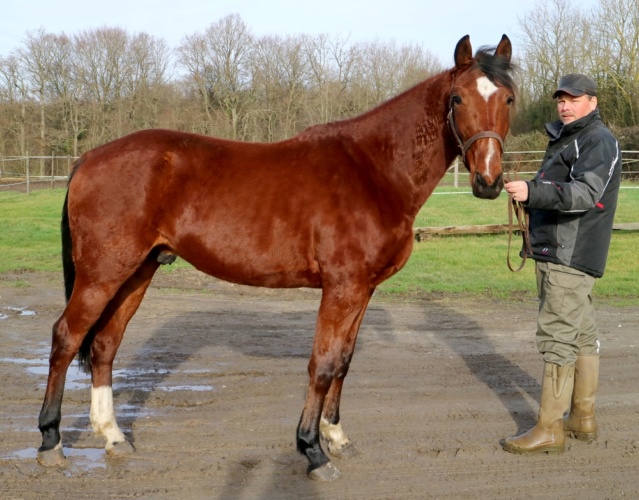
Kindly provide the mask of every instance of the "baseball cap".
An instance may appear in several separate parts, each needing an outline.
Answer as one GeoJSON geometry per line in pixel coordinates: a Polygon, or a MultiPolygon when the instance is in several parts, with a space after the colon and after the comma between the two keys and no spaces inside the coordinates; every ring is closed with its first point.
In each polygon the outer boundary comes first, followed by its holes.
{"type": "Polygon", "coordinates": [[[597,96],[597,85],[594,79],[586,75],[573,73],[563,76],[560,81],[558,88],[553,94],[553,98],[556,98],[559,93],[564,92],[569,94],[575,97],[579,97],[585,94],[593,96],[597,96]]]}

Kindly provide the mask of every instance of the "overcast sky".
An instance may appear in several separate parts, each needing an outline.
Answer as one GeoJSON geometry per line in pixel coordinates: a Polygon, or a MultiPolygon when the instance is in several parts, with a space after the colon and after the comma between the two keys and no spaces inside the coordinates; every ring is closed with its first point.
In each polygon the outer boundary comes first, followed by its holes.
{"type": "MultiPolygon", "coordinates": [[[[269,35],[325,34],[346,37],[355,42],[380,40],[416,44],[437,56],[445,66],[452,65],[453,51],[456,43],[463,36],[469,33],[474,50],[482,45],[496,45],[504,33],[513,41],[515,53],[520,37],[519,20],[534,8],[538,1],[520,0],[304,0],[37,0],[4,0],[0,9],[0,56],[8,56],[10,52],[21,46],[27,32],[43,28],[46,32],[71,35],[87,30],[103,27],[120,27],[132,34],[141,32],[164,39],[172,49],[177,47],[184,36],[204,32],[209,25],[230,14],[239,14],[253,35],[269,35]]],[[[579,7],[597,5],[599,0],[580,0],[579,7]]]]}

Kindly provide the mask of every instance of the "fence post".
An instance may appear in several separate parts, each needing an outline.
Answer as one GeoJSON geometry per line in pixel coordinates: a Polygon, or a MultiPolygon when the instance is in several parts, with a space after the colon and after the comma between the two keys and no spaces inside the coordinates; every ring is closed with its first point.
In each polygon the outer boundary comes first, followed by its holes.
{"type": "Polygon", "coordinates": [[[55,177],[55,162],[56,158],[55,155],[55,151],[52,151],[51,160],[51,189],[55,188],[54,187],[55,177]]]}
{"type": "Polygon", "coordinates": [[[27,190],[27,194],[30,194],[30,176],[29,153],[28,151],[26,152],[25,161],[26,178],[27,190]]]}
{"type": "Polygon", "coordinates": [[[458,158],[456,158],[454,164],[454,187],[457,188],[459,187],[459,170],[458,166],[459,166],[458,158]]]}

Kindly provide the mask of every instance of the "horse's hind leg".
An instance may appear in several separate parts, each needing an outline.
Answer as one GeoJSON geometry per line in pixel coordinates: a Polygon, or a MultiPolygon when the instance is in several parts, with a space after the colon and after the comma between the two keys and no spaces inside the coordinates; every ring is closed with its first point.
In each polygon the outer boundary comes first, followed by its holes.
{"type": "Polygon", "coordinates": [[[38,451],[38,461],[43,465],[50,466],[61,465],[64,461],[59,428],[61,417],[61,406],[63,397],[66,374],[70,364],[78,352],[85,336],[98,319],[112,296],[113,290],[108,287],[87,287],[76,280],[74,292],[61,316],[53,326],[52,345],[49,363],[49,375],[43,404],[39,418],[39,428],[42,434],[43,441],[38,451]]]}
{"type": "Polygon", "coordinates": [[[116,421],[113,402],[112,383],[112,372],[113,362],[128,323],[138,308],[150,283],[153,276],[159,265],[157,261],[148,259],[138,270],[121,288],[108,305],[95,328],[95,335],[92,342],[90,359],[92,379],[90,420],[94,431],[106,439],[106,452],[112,455],[120,455],[134,452],[133,448],[120,429],[116,421]]]}
{"type": "MultiPolygon", "coordinates": [[[[60,465],[64,463],[60,432],[61,410],[66,375],[69,365],[80,350],[84,340],[90,331],[97,334],[96,328],[108,326],[109,321],[100,319],[116,295],[123,298],[119,301],[126,302],[123,295],[118,295],[118,291],[131,275],[124,267],[113,264],[109,267],[102,268],[103,274],[108,270],[109,278],[103,277],[101,284],[97,284],[89,277],[86,271],[81,272],[76,271],[73,292],[62,315],[54,324],[47,386],[43,404],[39,418],[39,428],[42,434],[42,444],[38,451],[38,462],[46,466],[60,465]]],[[[155,268],[160,264],[154,263],[155,268]]],[[[100,366],[100,359],[96,364],[100,366]]]]}

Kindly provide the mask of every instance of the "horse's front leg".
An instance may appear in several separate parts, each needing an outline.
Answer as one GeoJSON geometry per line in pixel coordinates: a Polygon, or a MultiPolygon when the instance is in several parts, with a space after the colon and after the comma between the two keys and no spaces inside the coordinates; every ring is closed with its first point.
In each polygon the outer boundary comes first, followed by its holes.
{"type": "Polygon", "coordinates": [[[320,307],[312,355],[309,364],[309,389],[297,432],[297,448],[309,460],[308,475],[313,479],[328,481],[339,478],[341,474],[321,449],[320,436],[324,437],[329,442],[329,451],[349,448],[350,441],[343,432],[339,423],[339,402],[343,381],[347,373],[352,357],[358,330],[372,291],[363,287],[358,290],[351,286],[349,290],[336,290],[325,287],[320,307]],[[322,428],[327,429],[327,433],[322,433],[322,428]],[[321,423],[323,417],[326,424],[321,423]]]}

